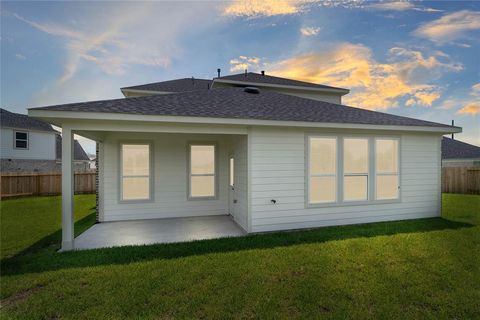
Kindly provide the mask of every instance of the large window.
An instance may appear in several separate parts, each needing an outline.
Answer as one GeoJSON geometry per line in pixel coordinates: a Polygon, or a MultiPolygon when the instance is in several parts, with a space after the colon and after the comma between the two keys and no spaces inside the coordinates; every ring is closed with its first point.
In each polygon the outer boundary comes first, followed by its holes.
{"type": "Polygon", "coordinates": [[[14,133],[14,147],[17,149],[28,149],[28,132],[16,131],[14,133]]]}
{"type": "Polygon", "coordinates": [[[369,140],[365,138],[344,138],[344,180],[343,184],[344,186],[343,191],[344,189],[343,197],[344,201],[364,201],[368,199],[368,174],[369,170],[368,161],[368,154],[369,150],[368,145],[369,140]]]}
{"type": "Polygon", "coordinates": [[[336,154],[337,144],[337,139],[328,137],[311,137],[309,140],[309,152],[310,156],[309,161],[309,202],[314,204],[317,203],[321,203],[336,202],[336,164],[337,158],[336,154]]]}
{"type": "Polygon", "coordinates": [[[389,139],[379,138],[375,140],[376,175],[376,199],[380,200],[393,199],[399,198],[399,180],[398,149],[399,146],[398,139],[389,139]]]}
{"type": "Polygon", "coordinates": [[[121,200],[127,201],[136,200],[149,200],[151,196],[151,148],[149,144],[121,144],[121,200]]]}
{"type": "Polygon", "coordinates": [[[216,154],[216,148],[214,144],[191,144],[189,147],[189,198],[212,198],[216,196],[216,160],[215,162],[216,154]]]}
{"type": "Polygon", "coordinates": [[[399,173],[399,138],[388,137],[332,135],[333,136],[308,136],[308,151],[307,160],[308,180],[307,203],[311,205],[328,205],[355,203],[370,203],[376,201],[388,201],[399,199],[400,178],[399,173]]]}

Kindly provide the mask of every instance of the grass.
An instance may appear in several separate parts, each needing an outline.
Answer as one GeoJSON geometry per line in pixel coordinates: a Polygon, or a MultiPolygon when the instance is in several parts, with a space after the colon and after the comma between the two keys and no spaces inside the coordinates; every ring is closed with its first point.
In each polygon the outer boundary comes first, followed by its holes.
{"type": "MultiPolygon", "coordinates": [[[[408,318],[478,318],[480,307],[480,196],[446,194],[443,199],[444,219],[440,218],[339,227],[186,243],[70,252],[59,254],[55,252],[59,241],[60,210],[58,198],[36,198],[2,201],[2,249],[1,316],[6,319],[135,318],[155,319],[162,318],[408,318]],[[24,229],[16,228],[20,223],[6,220],[18,219],[17,212],[25,221],[42,211],[51,216],[24,229]]],[[[93,197],[77,195],[76,232],[85,229],[93,220],[93,197]]]]}
{"type": "MultiPolygon", "coordinates": [[[[53,197],[39,197],[23,198],[1,201],[0,205],[1,215],[1,240],[0,255],[1,259],[10,257],[28,249],[42,248],[51,245],[55,247],[61,240],[61,196],[55,196],[53,197]]],[[[95,195],[77,195],[74,202],[75,210],[75,230],[77,234],[81,233],[95,222],[95,195]]]]}

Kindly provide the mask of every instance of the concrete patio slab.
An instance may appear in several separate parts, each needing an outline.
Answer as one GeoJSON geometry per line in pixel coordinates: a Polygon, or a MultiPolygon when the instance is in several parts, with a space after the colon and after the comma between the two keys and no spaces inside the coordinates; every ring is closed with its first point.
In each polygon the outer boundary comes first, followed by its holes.
{"type": "Polygon", "coordinates": [[[212,239],[226,237],[234,237],[246,234],[233,220],[230,216],[205,216],[203,217],[194,217],[163,219],[141,220],[124,221],[99,223],[94,225],[75,239],[74,244],[75,250],[101,248],[132,245],[139,245],[161,243],[183,242],[195,240],[212,239]]]}

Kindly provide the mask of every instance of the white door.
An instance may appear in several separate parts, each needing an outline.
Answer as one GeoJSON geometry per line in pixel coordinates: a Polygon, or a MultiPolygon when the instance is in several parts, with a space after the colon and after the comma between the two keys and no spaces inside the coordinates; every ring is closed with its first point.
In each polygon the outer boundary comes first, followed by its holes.
{"type": "Polygon", "coordinates": [[[234,181],[235,177],[235,168],[234,157],[230,155],[229,160],[229,187],[228,185],[229,191],[229,214],[236,218],[235,213],[235,205],[236,201],[235,196],[235,185],[234,181]]]}

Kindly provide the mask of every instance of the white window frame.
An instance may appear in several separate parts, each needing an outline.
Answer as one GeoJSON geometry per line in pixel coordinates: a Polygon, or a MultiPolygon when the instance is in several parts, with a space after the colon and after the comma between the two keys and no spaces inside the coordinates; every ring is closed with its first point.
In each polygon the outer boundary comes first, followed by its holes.
{"type": "Polygon", "coordinates": [[[27,131],[15,130],[13,136],[13,145],[14,149],[25,150],[29,150],[29,132],[27,131]],[[25,148],[19,147],[17,147],[17,141],[24,141],[26,142],[26,146],[25,148]],[[26,135],[26,139],[17,139],[16,134],[18,133],[25,133],[26,135]]]}
{"type": "Polygon", "coordinates": [[[372,160],[371,155],[371,146],[372,142],[370,137],[364,136],[343,136],[339,139],[342,139],[342,180],[341,184],[342,188],[342,201],[346,203],[360,203],[368,201],[370,198],[371,191],[370,184],[371,168],[370,164],[372,160]],[[353,140],[367,140],[367,173],[363,172],[345,173],[345,143],[344,143],[346,139],[353,140]],[[345,200],[345,190],[344,186],[346,177],[356,177],[354,176],[363,177],[367,177],[367,190],[366,199],[361,199],[345,200]]]}
{"type": "Polygon", "coordinates": [[[338,173],[339,169],[338,164],[338,160],[339,150],[338,152],[339,144],[339,140],[337,136],[327,135],[312,135],[307,137],[307,193],[306,197],[307,199],[307,203],[312,206],[329,204],[333,204],[338,202],[339,190],[338,185],[338,173]],[[336,150],[335,157],[336,162],[335,165],[335,173],[325,174],[315,174],[311,173],[310,157],[311,149],[311,140],[315,138],[331,139],[335,140],[335,152],[336,150]],[[333,201],[311,202],[310,197],[311,193],[310,193],[312,177],[335,177],[335,198],[333,201]]]}
{"type": "Polygon", "coordinates": [[[214,200],[218,199],[218,143],[210,141],[204,142],[199,142],[193,141],[195,142],[188,142],[187,145],[187,196],[187,200],[214,200]],[[191,174],[191,146],[214,146],[214,174],[191,174]],[[214,179],[214,196],[191,196],[191,176],[211,176],[213,175],[214,179]]]}
{"type": "Polygon", "coordinates": [[[395,137],[378,136],[374,138],[374,150],[373,154],[374,158],[374,174],[373,178],[375,186],[375,192],[373,196],[376,202],[386,202],[399,201],[401,197],[401,181],[400,166],[400,162],[401,142],[399,137],[395,137]],[[376,154],[377,140],[397,140],[397,172],[377,172],[376,168],[377,160],[376,154]],[[397,198],[383,199],[377,199],[376,184],[377,176],[398,176],[398,194],[397,198]]]}
{"type": "MultiPolygon", "coordinates": [[[[138,203],[153,202],[154,198],[154,171],[153,167],[154,161],[153,143],[150,141],[121,141],[119,144],[119,166],[118,170],[119,182],[119,203],[138,203]],[[149,176],[148,174],[149,182],[149,197],[144,199],[134,199],[130,200],[126,199],[123,199],[123,178],[124,180],[123,171],[123,145],[149,145],[149,176]]],[[[144,175],[138,176],[127,176],[130,177],[148,177],[144,175]]]]}
{"type": "Polygon", "coordinates": [[[327,132],[321,133],[311,132],[305,134],[305,171],[306,175],[305,184],[305,208],[334,207],[394,203],[401,202],[402,196],[401,187],[402,183],[401,166],[401,137],[397,135],[356,134],[342,134],[334,132],[327,132]],[[336,165],[336,202],[331,202],[310,203],[310,199],[310,138],[337,138],[336,165]],[[344,139],[368,139],[368,165],[367,188],[367,200],[355,200],[347,201],[343,200],[344,192],[344,139]],[[376,199],[376,155],[375,153],[376,139],[396,139],[398,142],[398,175],[399,187],[398,198],[394,199],[376,199]]]}

